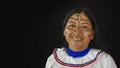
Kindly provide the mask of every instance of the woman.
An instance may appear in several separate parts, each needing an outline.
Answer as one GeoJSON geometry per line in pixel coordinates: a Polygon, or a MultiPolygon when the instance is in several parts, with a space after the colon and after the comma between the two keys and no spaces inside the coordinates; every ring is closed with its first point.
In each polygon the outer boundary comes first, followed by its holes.
{"type": "Polygon", "coordinates": [[[64,24],[63,28],[63,32],[66,42],[67,47],[58,48],[54,50],[52,54],[48,57],[48,59],[46,63],[46,67],[44,68],[117,68],[117,67],[112,57],[102,49],[101,50],[98,46],[101,44],[98,44],[99,40],[98,31],[95,18],[91,12],[86,8],[80,8],[82,9],[74,8],[76,9],[72,9],[66,16],[63,24],[64,24]],[[93,48],[96,46],[98,48],[93,48]]]}

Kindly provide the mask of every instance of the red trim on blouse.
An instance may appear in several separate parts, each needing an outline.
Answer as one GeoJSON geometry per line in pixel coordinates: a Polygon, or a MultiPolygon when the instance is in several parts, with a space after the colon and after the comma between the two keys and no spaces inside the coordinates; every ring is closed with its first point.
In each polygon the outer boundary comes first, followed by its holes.
{"type": "Polygon", "coordinates": [[[73,64],[65,63],[58,58],[56,51],[58,49],[54,49],[53,53],[54,57],[55,60],[60,64],[64,66],[67,66],[71,68],[81,68],[91,64],[96,61],[96,60],[100,54],[100,53],[104,52],[101,50],[101,51],[97,53],[96,57],[94,59],[83,64],[73,64]]]}

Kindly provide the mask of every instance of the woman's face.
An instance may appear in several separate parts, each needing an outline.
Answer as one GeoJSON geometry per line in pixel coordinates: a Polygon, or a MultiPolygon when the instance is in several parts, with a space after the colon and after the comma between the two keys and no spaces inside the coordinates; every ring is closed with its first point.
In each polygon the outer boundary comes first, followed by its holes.
{"type": "Polygon", "coordinates": [[[88,47],[88,46],[90,42],[92,38],[93,40],[93,36],[94,32],[90,21],[86,15],[82,12],[83,13],[77,14],[75,14],[70,17],[67,22],[66,27],[65,25],[64,35],[69,45],[69,48],[73,50],[74,51],[81,51],[88,47]]]}

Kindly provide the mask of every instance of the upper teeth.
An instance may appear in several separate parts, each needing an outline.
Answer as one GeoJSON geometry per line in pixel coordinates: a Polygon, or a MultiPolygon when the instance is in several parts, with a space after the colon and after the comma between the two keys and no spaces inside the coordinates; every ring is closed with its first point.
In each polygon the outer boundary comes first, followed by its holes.
{"type": "Polygon", "coordinates": [[[75,40],[81,40],[81,38],[72,38],[75,40]]]}

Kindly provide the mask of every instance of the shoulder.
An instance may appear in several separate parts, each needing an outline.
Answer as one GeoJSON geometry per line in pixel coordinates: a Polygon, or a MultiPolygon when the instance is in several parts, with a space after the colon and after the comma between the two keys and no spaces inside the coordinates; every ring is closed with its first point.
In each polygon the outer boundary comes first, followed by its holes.
{"type": "Polygon", "coordinates": [[[64,47],[62,48],[54,48],[51,55],[47,58],[47,61],[53,61],[55,53],[62,53],[63,52],[65,48],[64,47]]]}
{"type": "Polygon", "coordinates": [[[103,51],[99,49],[97,49],[91,48],[91,49],[88,54],[88,56],[89,56],[93,58],[97,58],[105,51],[103,51]]]}
{"type": "MultiPolygon", "coordinates": [[[[101,53],[98,59],[101,63],[102,61],[102,64],[106,66],[108,68],[117,68],[117,66],[113,58],[110,54],[106,52],[101,50],[101,53]]],[[[94,49],[94,51],[99,51],[99,49],[94,49]]]]}
{"type": "Polygon", "coordinates": [[[48,56],[46,63],[45,68],[51,68],[55,63],[56,65],[56,57],[55,59],[56,52],[59,53],[61,53],[64,48],[54,48],[53,53],[52,54],[48,56]]]}
{"type": "Polygon", "coordinates": [[[112,56],[109,54],[105,52],[102,54],[102,61],[103,59],[105,63],[103,63],[107,65],[107,68],[117,68],[117,66],[112,56]]]}
{"type": "Polygon", "coordinates": [[[114,61],[112,56],[108,53],[104,51],[103,52],[101,55],[102,59],[106,61],[107,62],[109,62],[114,61]]]}
{"type": "Polygon", "coordinates": [[[104,51],[100,49],[91,49],[90,51],[90,55],[96,58],[96,60],[98,60],[99,62],[99,60],[103,62],[106,62],[113,57],[109,56],[111,55],[109,54],[104,51]]]}
{"type": "Polygon", "coordinates": [[[55,54],[64,54],[66,50],[66,48],[64,47],[60,48],[56,48],[54,49],[52,54],[54,55],[55,54]]]}
{"type": "Polygon", "coordinates": [[[45,68],[49,68],[55,63],[54,58],[52,53],[50,56],[48,56],[46,63],[45,68]]]}
{"type": "Polygon", "coordinates": [[[96,54],[101,54],[102,59],[103,58],[106,58],[111,57],[110,54],[106,53],[106,52],[100,49],[91,49],[91,53],[96,54]]]}

